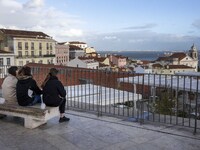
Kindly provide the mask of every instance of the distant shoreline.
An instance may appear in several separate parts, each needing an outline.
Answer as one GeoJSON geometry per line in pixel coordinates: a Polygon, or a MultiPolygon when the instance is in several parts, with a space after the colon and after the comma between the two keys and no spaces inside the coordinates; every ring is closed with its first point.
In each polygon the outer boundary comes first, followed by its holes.
{"type": "Polygon", "coordinates": [[[123,50],[125,51],[98,51],[97,53],[101,54],[100,55],[105,57],[106,55],[113,54],[121,55],[122,56],[130,58],[128,59],[137,60],[143,60],[154,61],[158,59],[159,57],[163,57],[165,53],[181,52],[188,52],[186,51],[166,51],[168,50],[164,51],[155,51],[157,50],[153,51],[152,50],[140,51],[134,51],[126,50],[128,51],[123,50]]]}

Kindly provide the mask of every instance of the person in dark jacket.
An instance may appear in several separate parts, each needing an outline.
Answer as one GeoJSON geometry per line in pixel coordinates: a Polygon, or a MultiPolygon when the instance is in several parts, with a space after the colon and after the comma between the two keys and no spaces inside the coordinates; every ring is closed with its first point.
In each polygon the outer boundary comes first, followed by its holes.
{"type": "Polygon", "coordinates": [[[17,76],[18,80],[16,88],[16,92],[18,104],[21,106],[31,106],[37,103],[39,103],[41,102],[41,98],[40,96],[42,93],[41,89],[38,87],[36,82],[32,77],[31,72],[31,68],[27,66],[23,66],[18,72],[18,74],[17,76]]]}
{"type": "Polygon", "coordinates": [[[59,122],[65,122],[70,120],[70,118],[65,117],[64,112],[65,114],[66,94],[66,90],[65,90],[63,85],[62,84],[58,79],[57,74],[58,74],[58,70],[54,68],[51,68],[49,73],[44,81],[42,85],[43,91],[43,102],[48,106],[55,107],[59,106],[60,116],[59,122]]]}

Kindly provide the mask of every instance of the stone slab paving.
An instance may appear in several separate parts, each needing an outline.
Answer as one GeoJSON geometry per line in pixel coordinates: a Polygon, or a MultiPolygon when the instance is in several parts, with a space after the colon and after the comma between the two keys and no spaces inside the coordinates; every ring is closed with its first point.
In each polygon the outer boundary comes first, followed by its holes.
{"type": "Polygon", "coordinates": [[[141,125],[136,122],[131,122],[120,118],[106,117],[107,116],[98,117],[95,115],[81,112],[71,111],[67,111],[67,115],[72,119],[67,123],[58,124],[58,118],[50,119],[47,124],[43,125],[38,128],[34,129],[27,129],[23,127],[23,119],[20,118],[8,117],[0,119],[0,150],[200,150],[200,131],[197,131],[197,135],[193,135],[193,130],[191,129],[172,126],[157,125],[148,123],[141,125]]]}

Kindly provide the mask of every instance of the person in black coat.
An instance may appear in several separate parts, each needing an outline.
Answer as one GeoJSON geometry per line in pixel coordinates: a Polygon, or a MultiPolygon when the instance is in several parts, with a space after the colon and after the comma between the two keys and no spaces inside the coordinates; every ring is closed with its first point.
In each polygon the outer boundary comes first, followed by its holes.
{"type": "Polygon", "coordinates": [[[18,72],[18,76],[17,74],[18,81],[16,87],[16,92],[18,104],[21,106],[31,106],[37,103],[39,103],[41,102],[41,98],[40,96],[42,93],[41,89],[38,87],[36,82],[32,77],[31,72],[31,68],[27,66],[23,66],[18,72]]]}
{"type": "Polygon", "coordinates": [[[60,116],[59,122],[65,122],[70,120],[69,118],[65,117],[64,112],[65,114],[66,94],[66,90],[65,90],[63,85],[62,84],[58,79],[57,74],[58,74],[58,70],[54,68],[51,68],[50,71],[42,85],[43,91],[43,102],[48,106],[55,107],[59,106],[60,116]]]}

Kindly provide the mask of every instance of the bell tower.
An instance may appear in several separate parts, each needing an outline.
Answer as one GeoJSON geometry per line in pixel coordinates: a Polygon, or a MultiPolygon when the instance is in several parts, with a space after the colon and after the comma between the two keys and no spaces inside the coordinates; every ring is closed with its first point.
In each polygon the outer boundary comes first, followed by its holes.
{"type": "Polygon", "coordinates": [[[198,53],[197,49],[194,44],[193,44],[190,50],[189,51],[189,56],[193,58],[193,59],[198,61],[198,53]]]}

